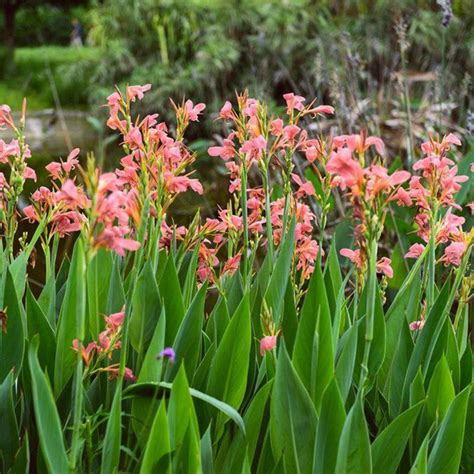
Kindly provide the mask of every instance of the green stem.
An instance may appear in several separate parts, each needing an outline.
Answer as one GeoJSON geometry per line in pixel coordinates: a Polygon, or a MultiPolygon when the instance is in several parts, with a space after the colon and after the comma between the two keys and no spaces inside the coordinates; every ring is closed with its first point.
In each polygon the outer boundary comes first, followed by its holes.
{"type": "Polygon", "coordinates": [[[427,312],[429,312],[434,303],[435,295],[435,279],[436,257],[436,253],[435,230],[436,225],[438,210],[435,204],[431,221],[431,228],[429,244],[428,274],[427,289],[426,288],[427,298],[427,312]]]}
{"type": "Polygon", "coordinates": [[[244,238],[243,261],[243,273],[244,287],[247,283],[248,269],[248,255],[247,255],[249,244],[248,229],[247,194],[247,171],[243,162],[242,166],[241,179],[241,192],[242,210],[243,226],[244,238]]]}
{"type": "Polygon", "coordinates": [[[273,263],[273,237],[271,217],[270,200],[271,200],[268,174],[268,170],[265,170],[263,177],[263,181],[265,192],[265,205],[266,223],[267,245],[267,249],[269,256],[271,262],[273,263]]]}
{"type": "Polygon", "coordinates": [[[366,306],[366,317],[365,340],[365,344],[362,364],[361,365],[361,371],[359,387],[359,391],[365,391],[368,374],[368,366],[371,344],[372,344],[374,327],[375,304],[375,300],[377,288],[376,268],[377,256],[377,239],[371,239],[369,246],[369,271],[367,283],[368,286],[366,306]]]}

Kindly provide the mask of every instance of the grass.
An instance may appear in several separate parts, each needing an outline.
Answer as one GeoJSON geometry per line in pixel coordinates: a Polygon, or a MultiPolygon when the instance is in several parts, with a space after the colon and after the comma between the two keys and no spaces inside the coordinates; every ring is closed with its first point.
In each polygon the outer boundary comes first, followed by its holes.
{"type": "Polygon", "coordinates": [[[62,83],[59,68],[79,61],[100,59],[100,48],[91,47],[75,48],[56,46],[43,46],[41,47],[28,47],[15,49],[15,71],[12,78],[7,78],[0,81],[0,102],[9,104],[15,110],[20,110],[23,97],[27,97],[29,110],[38,110],[54,106],[54,101],[51,82],[47,72],[50,67],[54,82],[57,87],[62,106],[81,106],[81,97],[62,83]]]}

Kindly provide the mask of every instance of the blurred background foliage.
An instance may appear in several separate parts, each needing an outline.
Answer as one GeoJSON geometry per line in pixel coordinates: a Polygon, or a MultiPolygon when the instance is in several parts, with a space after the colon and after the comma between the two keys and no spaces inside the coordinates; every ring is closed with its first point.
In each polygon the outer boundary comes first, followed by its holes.
{"type": "MultiPolygon", "coordinates": [[[[244,0],[120,0],[51,2],[20,1],[16,15],[14,75],[5,75],[0,91],[3,103],[13,94],[13,106],[21,94],[32,98],[34,107],[52,106],[50,69],[63,106],[93,107],[104,102],[113,84],[152,83],[154,87],[146,105],[167,115],[170,97],[179,100],[184,97],[206,102],[213,112],[236,91],[248,88],[251,94],[280,103],[282,94],[290,90],[335,106],[337,110],[337,125],[348,132],[365,125],[375,131],[384,126],[396,130],[406,110],[404,86],[407,82],[415,129],[421,110],[423,127],[432,128],[452,119],[461,127],[465,126],[472,93],[472,73],[474,69],[474,11],[471,1],[457,0],[452,3],[453,15],[447,27],[442,26],[443,8],[434,1],[420,0],[337,0],[268,0],[264,1],[244,0]],[[72,18],[78,18],[85,33],[87,48],[63,48],[68,44],[72,18]]],[[[216,129],[209,113],[204,125],[209,134],[216,129]]]]}

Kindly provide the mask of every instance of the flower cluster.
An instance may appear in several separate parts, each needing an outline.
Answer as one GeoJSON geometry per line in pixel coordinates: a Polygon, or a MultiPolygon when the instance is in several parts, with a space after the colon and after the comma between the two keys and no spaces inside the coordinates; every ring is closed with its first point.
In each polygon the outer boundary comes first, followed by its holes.
{"type": "MultiPolygon", "coordinates": [[[[413,176],[410,181],[408,190],[399,193],[399,203],[405,205],[415,205],[417,212],[415,219],[418,228],[417,234],[427,244],[432,238],[434,246],[441,244],[446,244],[443,255],[440,259],[446,266],[451,265],[458,266],[467,248],[469,237],[461,228],[465,221],[464,217],[455,215],[454,211],[463,209],[455,202],[455,195],[461,188],[461,184],[468,180],[468,176],[458,175],[458,166],[446,155],[452,145],[461,146],[461,142],[458,137],[453,134],[449,134],[439,141],[432,137],[421,146],[424,157],[414,164],[413,169],[420,172],[420,176],[413,176]]],[[[418,243],[411,246],[405,257],[409,258],[417,258],[424,251],[425,245],[418,243]]]]}
{"type": "MultiPolygon", "coordinates": [[[[73,339],[72,346],[73,350],[80,353],[88,372],[89,373],[104,372],[108,372],[111,378],[117,378],[119,371],[119,364],[112,364],[105,367],[100,366],[102,361],[109,361],[112,359],[113,351],[121,348],[121,337],[122,327],[125,315],[125,306],[120,312],[111,314],[108,316],[104,316],[106,327],[99,335],[97,341],[92,341],[86,347],[77,339],[73,339]]],[[[137,380],[130,368],[125,368],[124,375],[125,379],[132,381],[137,380]]]]}

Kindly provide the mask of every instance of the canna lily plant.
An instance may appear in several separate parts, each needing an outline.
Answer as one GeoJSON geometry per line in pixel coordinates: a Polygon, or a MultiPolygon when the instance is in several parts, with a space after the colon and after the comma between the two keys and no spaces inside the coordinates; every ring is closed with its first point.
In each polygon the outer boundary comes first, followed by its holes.
{"type": "Polygon", "coordinates": [[[100,171],[90,153],[84,161],[79,149],[46,167],[51,184],[34,190],[26,207],[23,203],[25,180],[36,180],[24,131],[26,103],[17,126],[7,105],[0,106],[0,127],[9,129],[16,137],[9,143],[0,140],[0,252],[0,460],[1,472],[153,472],[444,473],[474,471],[472,319],[473,276],[471,255],[474,233],[466,224],[471,177],[458,172],[474,172],[468,156],[458,161],[455,148],[463,145],[457,136],[433,137],[421,146],[421,156],[411,171],[389,168],[382,139],[362,133],[354,135],[312,136],[317,116],[334,113],[333,107],[311,103],[292,93],[285,94],[286,110],[281,118],[270,114],[266,104],[243,93],[226,102],[218,114],[226,134],[207,153],[223,160],[228,171],[229,200],[205,220],[198,214],[185,226],[176,226],[171,217],[175,200],[183,192],[203,194],[203,186],[192,172],[197,156],[186,144],[185,130],[204,113],[205,104],[171,102],[177,117],[173,125],[160,122],[158,114],[139,117],[133,111],[151,85],[119,88],[107,98],[109,128],[119,134],[123,155],[115,171],[100,171]],[[398,262],[384,243],[403,218],[412,242],[398,262]],[[44,254],[45,272],[39,290],[27,277],[36,252],[44,254]],[[20,219],[35,224],[31,235],[17,235],[20,219]],[[64,237],[75,243],[69,255],[60,251],[64,237]],[[338,207],[346,218],[336,226],[334,222],[338,207]],[[350,227],[349,240],[339,236],[350,227]],[[389,284],[398,276],[399,286],[389,284]]]}

